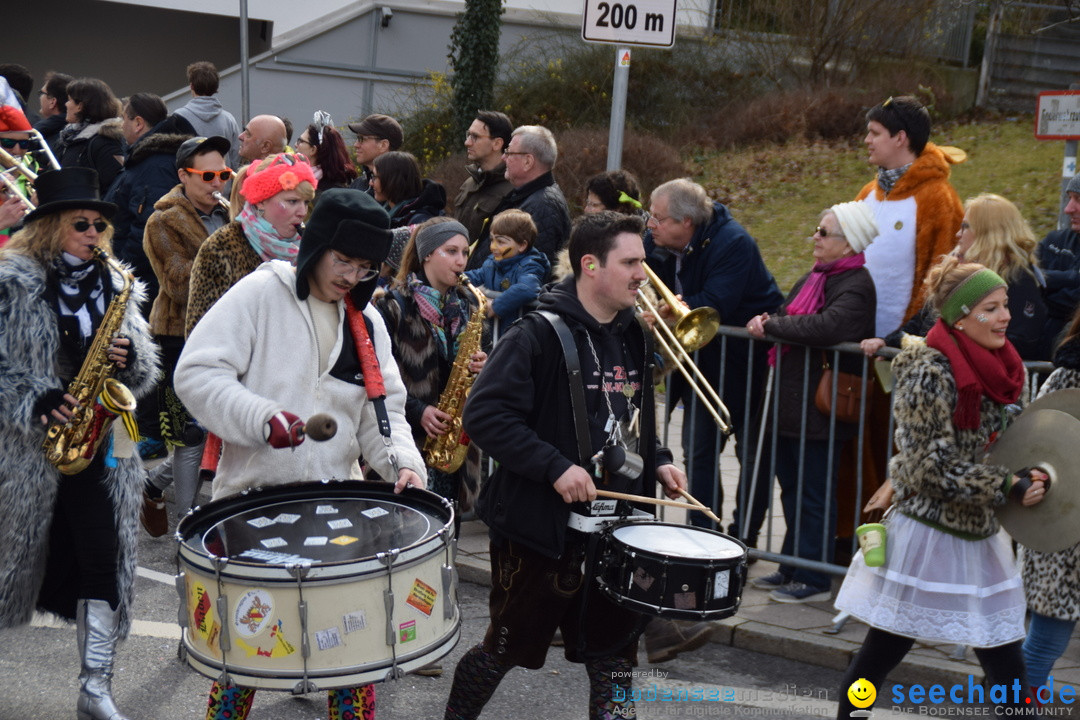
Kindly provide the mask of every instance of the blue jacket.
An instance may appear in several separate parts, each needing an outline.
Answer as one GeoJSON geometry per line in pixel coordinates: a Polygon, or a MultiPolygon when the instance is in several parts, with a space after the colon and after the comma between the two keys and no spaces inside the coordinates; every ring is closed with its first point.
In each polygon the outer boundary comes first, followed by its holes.
{"type": "MultiPolygon", "coordinates": [[[[714,201],[712,219],[697,229],[689,244],[678,275],[683,299],[691,308],[710,306],[719,311],[722,325],[743,326],[753,317],[763,312],[774,313],[780,306],[784,299],[772,275],[765,265],[756,242],[732,216],[723,204],[714,201]]],[[[677,292],[675,280],[676,255],[654,245],[651,232],[646,233],[644,243],[649,266],[673,292],[677,292]]],[[[721,342],[717,339],[702,348],[698,356],[700,369],[710,378],[719,378],[721,342]]],[[[745,349],[740,353],[729,339],[728,363],[746,364],[745,349]]],[[[682,377],[672,376],[673,393],[677,398],[683,389],[682,377]]],[[[733,383],[738,373],[726,372],[724,377],[733,383]]]]}
{"type": "Polygon", "coordinates": [[[480,268],[466,271],[465,274],[472,284],[500,293],[492,302],[493,312],[499,317],[505,319],[518,317],[524,305],[536,299],[542,285],[550,272],[550,264],[545,254],[534,248],[530,248],[528,252],[498,261],[490,254],[480,268]]]}

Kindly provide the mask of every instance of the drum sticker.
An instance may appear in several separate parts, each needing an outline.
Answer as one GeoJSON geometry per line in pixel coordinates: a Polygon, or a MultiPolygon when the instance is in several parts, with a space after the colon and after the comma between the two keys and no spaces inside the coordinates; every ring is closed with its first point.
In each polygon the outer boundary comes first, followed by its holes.
{"type": "Polygon", "coordinates": [[[725,598],[729,595],[730,570],[724,570],[716,573],[714,578],[713,591],[713,598],[725,598]]]}
{"type": "Polygon", "coordinates": [[[260,543],[268,549],[271,549],[288,545],[287,541],[280,537],[274,537],[261,540],[260,543]]]}
{"type": "Polygon", "coordinates": [[[304,544],[306,546],[323,546],[327,544],[328,540],[328,536],[310,536],[305,539],[304,544]]]}
{"type": "Polygon", "coordinates": [[[416,639],[416,621],[412,620],[402,623],[399,627],[399,642],[405,643],[416,639]]]}
{"type": "Polygon", "coordinates": [[[358,538],[352,536],[346,535],[341,535],[329,541],[340,546],[345,546],[358,541],[358,538]]]}
{"type": "Polygon", "coordinates": [[[297,514],[285,513],[281,513],[272,520],[276,523],[287,524],[292,524],[299,520],[301,516],[297,514]]]}
{"type": "Polygon", "coordinates": [[[590,514],[594,516],[614,515],[616,510],[617,500],[606,499],[604,500],[595,500],[591,502],[590,514]]]}
{"type": "Polygon", "coordinates": [[[352,522],[346,518],[342,518],[340,519],[332,520],[327,523],[330,528],[335,530],[339,530],[353,526],[352,522]]]}
{"type": "Polygon", "coordinates": [[[205,642],[207,642],[216,626],[213,614],[213,606],[207,590],[201,583],[197,582],[189,589],[189,605],[191,609],[192,627],[205,642]]]}
{"type": "Polygon", "coordinates": [[[374,519],[390,513],[383,508],[379,507],[374,507],[367,510],[361,512],[361,514],[369,518],[370,519],[374,519]]]}
{"type": "Polygon", "coordinates": [[[324,630],[318,631],[314,633],[318,648],[321,652],[327,650],[343,645],[338,628],[336,626],[324,630]]]}
{"type": "Polygon", "coordinates": [[[271,658],[280,658],[295,652],[295,646],[286,639],[282,631],[283,625],[280,620],[271,627],[270,637],[275,643],[268,649],[264,649],[261,645],[255,646],[250,645],[239,637],[235,639],[237,645],[244,650],[248,657],[256,656],[271,658]]]}
{"type": "Polygon", "coordinates": [[[638,565],[634,571],[632,580],[634,585],[639,586],[643,591],[648,591],[655,581],[655,577],[648,574],[644,567],[638,565]]]}
{"type": "Polygon", "coordinates": [[[259,517],[248,520],[248,524],[260,529],[275,523],[274,520],[264,517],[259,517]]]}
{"type": "Polygon", "coordinates": [[[343,616],[343,626],[346,634],[366,629],[367,625],[365,612],[362,610],[352,612],[348,613],[343,616]]]}
{"type": "Polygon", "coordinates": [[[407,599],[406,603],[420,611],[426,616],[430,617],[438,594],[436,590],[417,578],[415,579],[407,599]]]}
{"type": "Polygon", "coordinates": [[[331,505],[318,505],[316,508],[316,515],[333,514],[338,514],[339,510],[335,507],[331,505]]]}
{"type": "Polygon", "coordinates": [[[676,609],[697,609],[697,593],[694,591],[687,591],[689,592],[675,593],[673,595],[673,604],[676,609]]]}
{"type": "Polygon", "coordinates": [[[240,553],[240,557],[256,560],[271,564],[285,565],[296,563],[309,563],[314,562],[309,558],[305,558],[295,554],[290,554],[254,548],[240,553]]]}
{"type": "Polygon", "coordinates": [[[236,606],[234,618],[234,624],[239,633],[246,637],[253,637],[261,632],[272,617],[273,611],[273,597],[264,590],[249,590],[240,599],[236,606]]]}

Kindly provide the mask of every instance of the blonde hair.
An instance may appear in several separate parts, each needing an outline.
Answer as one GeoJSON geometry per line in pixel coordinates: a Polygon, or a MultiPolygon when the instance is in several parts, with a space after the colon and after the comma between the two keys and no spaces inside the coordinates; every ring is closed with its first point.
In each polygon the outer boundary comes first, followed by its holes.
{"type": "Polygon", "coordinates": [[[964,262],[979,263],[992,270],[1008,281],[1017,280],[1021,271],[1034,275],[1032,268],[1037,266],[1036,250],[1037,242],[1034,233],[1014,203],[999,195],[985,193],[969,199],[965,203],[966,219],[973,236],[973,242],[964,255],[964,262]]]}
{"type": "Polygon", "coordinates": [[[952,255],[946,255],[930,270],[925,281],[927,302],[939,315],[946,300],[953,291],[969,277],[986,267],[978,263],[964,262],[952,255]]]}
{"type": "MultiPolygon", "coordinates": [[[[45,268],[49,267],[54,260],[61,255],[71,220],[86,211],[82,209],[72,209],[48,214],[29,222],[8,241],[0,251],[0,258],[12,254],[18,254],[34,259],[45,268]]],[[[111,244],[114,228],[110,221],[108,228],[99,237],[96,245],[107,252],[112,252],[111,244]]]]}

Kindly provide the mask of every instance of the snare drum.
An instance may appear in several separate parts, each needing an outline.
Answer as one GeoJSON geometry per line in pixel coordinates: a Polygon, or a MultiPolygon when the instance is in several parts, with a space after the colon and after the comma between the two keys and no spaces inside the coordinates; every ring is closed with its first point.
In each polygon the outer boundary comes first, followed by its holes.
{"type": "Polygon", "coordinates": [[[357,686],[392,678],[426,665],[448,654],[459,638],[460,618],[457,604],[453,510],[447,501],[431,492],[410,488],[396,496],[391,484],[354,481],[326,481],[257,489],[199,507],[183,518],[176,533],[180,568],[176,584],[181,597],[182,655],[193,669],[215,680],[226,674],[230,681],[243,686],[304,692],[357,686]]]}
{"type": "Polygon", "coordinates": [[[678,619],[715,620],[731,616],[738,610],[747,570],[747,547],[736,539],[715,531],[689,526],[664,523],[617,523],[603,530],[599,539],[598,583],[602,592],[612,601],[646,614],[678,619]]]}

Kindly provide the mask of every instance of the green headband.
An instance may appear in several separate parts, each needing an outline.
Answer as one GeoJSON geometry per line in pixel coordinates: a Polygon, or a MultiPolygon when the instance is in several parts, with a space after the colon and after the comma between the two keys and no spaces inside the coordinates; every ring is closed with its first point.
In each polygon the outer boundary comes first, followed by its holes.
{"type": "Polygon", "coordinates": [[[998,288],[1007,286],[1005,281],[997,274],[991,270],[984,268],[971,275],[959,284],[949,295],[944,302],[941,309],[941,317],[947,325],[952,326],[956,321],[970,313],[973,307],[989,294],[998,288]]]}

